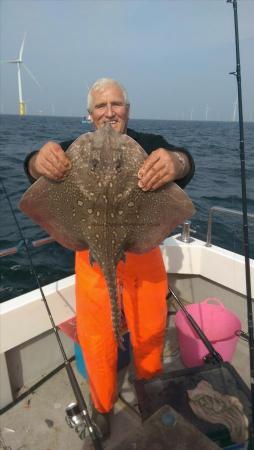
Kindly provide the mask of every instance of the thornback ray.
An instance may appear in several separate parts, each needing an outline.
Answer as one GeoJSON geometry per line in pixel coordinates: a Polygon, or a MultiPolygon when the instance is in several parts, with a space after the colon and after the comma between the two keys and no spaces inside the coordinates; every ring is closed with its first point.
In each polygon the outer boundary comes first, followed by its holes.
{"type": "Polygon", "coordinates": [[[114,332],[117,342],[121,343],[119,301],[117,294],[116,268],[119,261],[124,259],[124,252],[145,253],[159,245],[176,227],[194,214],[195,210],[192,202],[185,192],[176,184],[171,182],[154,191],[143,191],[138,186],[138,170],[148,156],[140,145],[129,136],[117,133],[109,123],[97,131],[84,134],[71,144],[66,153],[71,161],[72,167],[67,177],[61,181],[53,181],[41,176],[24,194],[19,205],[21,210],[44,229],[61,245],[75,251],[90,249],[91,261],[98,263],[106,279],[110,298],[114,332]]]}

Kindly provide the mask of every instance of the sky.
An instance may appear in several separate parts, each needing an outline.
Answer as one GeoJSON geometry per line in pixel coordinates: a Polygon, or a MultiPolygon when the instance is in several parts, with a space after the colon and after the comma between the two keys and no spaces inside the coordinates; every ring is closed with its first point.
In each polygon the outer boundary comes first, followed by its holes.
{"type": "MultiPolygon", "coordinates": [[[[26,71],[22,70],[23,97],[27,104],[27,113],[36,115],[83,116],[86,112],[86,97],[88,88],[97,78],[108,77],[116,79],[124,85],[128,92],[131,105],[131,118],[140,119],[189,120],[233,120],[237,91],[236,77],[228,74],[236,69],[233,6],[224,0],[0,0],[0,60],[17,59],[23,37],[26,32],[23,61],[39,82],[40,87],[33,81],[26,71]]],[[[254,0],[238,0],[238,12],[244,120],[254,121],[254,0]]],[[[18,109],[17,65],[0,63],[0,113],[17,115],[18,109]]]]}

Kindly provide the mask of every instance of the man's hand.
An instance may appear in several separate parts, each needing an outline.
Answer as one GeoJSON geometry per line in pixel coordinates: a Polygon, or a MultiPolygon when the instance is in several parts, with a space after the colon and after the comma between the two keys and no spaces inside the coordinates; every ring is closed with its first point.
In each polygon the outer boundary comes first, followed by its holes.
{"type": "Polygon", "coordinates": [[[138,173],[139,181],[138,185],[141,189],[145,191],[150,190],[155,190],[162,186],[168,182],[176,180],[181,178],[188,172],[189,168],[189,164],[188,157],[183,153],[178,152],[182,158],[182,162],[173,151],[171,152],[162,148],[160,148],[153,151],[148,157],[140,169],[138,173]]]}
{"type": "Polygon", "coordinates": [[[60,145],[54,142],[48,142],[33,156],[29,162],[29,173],[36,179],[43,175],[44,176],[52,180],[61,180],[66,176],[69,171],[71,167],[71,163],[68,157],[62,149],[60,145]]]}

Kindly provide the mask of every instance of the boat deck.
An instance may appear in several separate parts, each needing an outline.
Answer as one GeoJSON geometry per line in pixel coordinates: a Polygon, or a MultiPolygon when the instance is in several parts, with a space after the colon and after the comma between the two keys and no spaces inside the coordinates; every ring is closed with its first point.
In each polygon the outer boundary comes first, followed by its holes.
{"type": "MultiPolygon", "coordinates": [[[[1,423],[2,437],[7,448],[13,450],[83,450],[94,449],[88,436],[83,442],[74,431],[68,427],[65,421],[65,409],[70,402],[74,401],[74,397],[65,369],[63,369],[48,380],[33,393],[10,410],[5,413],[1,418],[1,423]]],[[[105,449],[109,449],[118,442],[128,435],[129,431],[140,424],[140,419],[138,415],[129,408],[128,409],[120,399],[115,405],[114,416],[111,418],[112,422],[112,435],[105,445],[105,449]]],[[[74,362],[72,365],[88,405],[88,390],[87,383],[77,371],[74,362]]]]}
{"type": "MultiPolygon", "coordinates": [[[[7,450],[89,450],[94,447],[88,435],[83,442],[74,431],[68,427],[65,421],[65,408],[75,399],[65,369],[63,369],[50,378],[31,394],[1,416],[0,420],[1,426],[1,432],[0,449],[7,450]]],[[[137,427],[142,423],[139,415],[133,385],[128,381],[133,373],[131,364],[127,369],[119,372],[119,388],[121,395],[132,407],[127,406],[123,400],[119,399],[116,404],[111,419],[111,426],[112,430],[111,437],[102,445],[106,450],[113,449],[119,444],[137,427]]],[[[164,354],[164,364],[165,370],[176,370],[183,367],[180,360],[175,328],[170,317],[164,354]]],[[[240,340],[232,363],[246,383],[250,386],[248,352],[244,354],[240,340]]],[[[72,365],[88,405],[88,387],[86,381],[77,370],[74,361],[72,365]]],[[[28,390],[29,386],[25,386],[24,391],[28,390]]]]}

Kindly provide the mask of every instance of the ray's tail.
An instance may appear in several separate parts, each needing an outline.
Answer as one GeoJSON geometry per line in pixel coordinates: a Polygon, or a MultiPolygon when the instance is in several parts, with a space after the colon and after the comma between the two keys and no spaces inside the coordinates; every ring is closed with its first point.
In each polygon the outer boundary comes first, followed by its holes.
{"type": "Polygon", "coordinates": [[[116,270],[106,271],[104,273],[109,293],[110,300],[111,306],[111,313],[112,323],[115,339],[119,347],[123,350],[125,350],[123,343],[123,339],[121,329],[121,300],[118,295],[117,289],[117,285],[116,270]]]}

